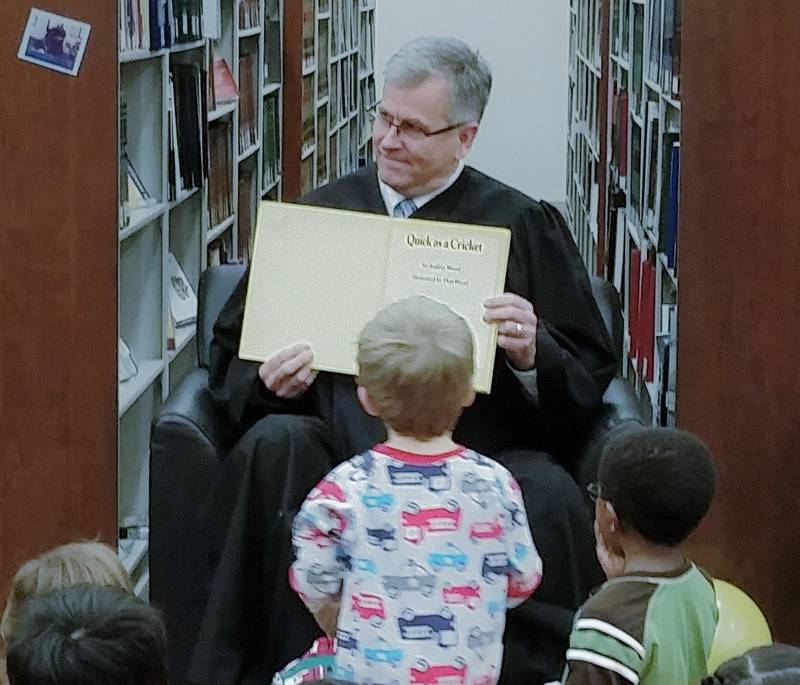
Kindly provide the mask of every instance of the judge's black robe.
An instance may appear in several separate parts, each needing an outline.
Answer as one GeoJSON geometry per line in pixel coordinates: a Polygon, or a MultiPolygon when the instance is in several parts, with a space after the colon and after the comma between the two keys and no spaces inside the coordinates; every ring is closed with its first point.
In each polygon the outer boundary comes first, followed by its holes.
{"type": "MultiPolygon", "coordinates": [[[[498,349],[491,394],[479,396],[459,420],[453,439],[505,463],[521,484],[534,538],[544,563],[543,583],[533,598],[508,614],[502,685],[541,683],[559,677],[573,613],[599,579],[589,512],[576,485],[567,472],[576,445],[602,404],[602,395],[617,366],[582,263],[560,214],[551,205],[536,201],[468,166],[454,184],[414,213],[413,218],[509,227],[512,233],[506,288],[532,302],[538,318],[536,365],[539,402],[533,403],[509,368],[503,350],[498,349]]],[[[267,391],[257,377],[257,365],[237,358],[246,290],[246,275],[224,308],[215,326],[209,382],[216,401],[234,426],[247,431],[223,464],[208,507],[210,565],[216,568],[191,673],[196,682],[218,685],[263,681],[306,649],[319,630],[303,605],[287,585],[287,569],[291,560],[290,523],[309,490],[333,465],[384,438],[383,426],[360,410],[352,377],[322,373],[301,400],[281,400],[267,391]]],[[[303,204],[386,214],[374,163],[303,197],[303,204]]],[[[325,273],[313,287],[324,287],[325,273]]]]}

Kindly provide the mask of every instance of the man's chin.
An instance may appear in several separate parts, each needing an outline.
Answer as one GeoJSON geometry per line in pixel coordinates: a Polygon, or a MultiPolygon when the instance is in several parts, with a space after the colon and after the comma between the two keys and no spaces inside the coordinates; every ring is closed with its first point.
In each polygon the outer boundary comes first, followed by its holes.
{"type": "Polygon", "coordinates": [[[409,180],[408,176],[404,171],[400,163],[387,160],[377,160],[378,172],[381,180],[388,185],[397,191],[402,193],[404,189],[408,187],[409,180]]]}

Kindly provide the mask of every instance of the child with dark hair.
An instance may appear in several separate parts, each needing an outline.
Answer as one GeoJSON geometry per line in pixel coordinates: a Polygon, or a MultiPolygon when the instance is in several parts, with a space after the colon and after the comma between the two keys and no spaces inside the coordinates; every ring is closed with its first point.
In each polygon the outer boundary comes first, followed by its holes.
{"type": "Polygon", "coordinates": [[[721,664],[714,673],[703,680],[702,685],[798,685],[800,681],[800,648],[779,643],[754,648],[721,664]]]}
{"type": "Polygon", "coordinates": [[[81,584],[28,598],[19,609],[13,632],[8,642],[7,667],[10,685],[167,685],[166,640],[164,627],[157,611],[122,589],[109,586],[81,584]]]}
{"type": "Polygon", "coordinates": [[[683,431],[664,428],[648,428],[618,435],[609,442],[601,460],[597,483],[590,484],[589,491],[595,500],[597,556],[609,580],[578,611],[570,638],[564,684],[573,685],[581,683],[612,685],[630,684],[653,685],[698,684],[705,673],[718,616],[712,581],[684,556],[681,545],[707,513],[715,488],[715,473],[710,452],[697,438],[683,431]]]}

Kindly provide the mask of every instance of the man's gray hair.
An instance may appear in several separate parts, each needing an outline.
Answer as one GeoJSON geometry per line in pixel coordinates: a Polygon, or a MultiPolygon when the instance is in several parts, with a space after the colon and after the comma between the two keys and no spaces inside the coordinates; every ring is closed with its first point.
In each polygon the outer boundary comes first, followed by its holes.
{"type": "Polygon", "coordinates": [[[450,91],[449,115],[453,123],[457,123],[481,120],[491,90],[492,80],[491,70],[485,59],[459,39],[445,37],[423,37],[414,40],[401,47],[388,61],[385,71],[385,83],[406,88],[416,87],[433,76],[442,76],[449,85],[450,91]]]}

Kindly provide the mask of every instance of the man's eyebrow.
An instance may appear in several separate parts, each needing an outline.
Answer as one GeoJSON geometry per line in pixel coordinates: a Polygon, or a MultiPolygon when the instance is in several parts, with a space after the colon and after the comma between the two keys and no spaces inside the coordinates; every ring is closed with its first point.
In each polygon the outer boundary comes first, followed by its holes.
{"type": "Polygon", "coordinates": [[[379,106],[378,110],[380,113],[388,115],[404,124],[409,124],[418,127],[422,128],[426,128],[427,124],[416,118],[400,118],[395,114],[386,110],[383,106],[379,106]]]}

